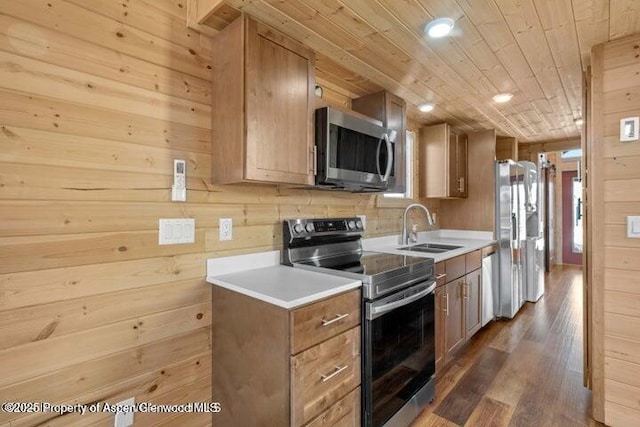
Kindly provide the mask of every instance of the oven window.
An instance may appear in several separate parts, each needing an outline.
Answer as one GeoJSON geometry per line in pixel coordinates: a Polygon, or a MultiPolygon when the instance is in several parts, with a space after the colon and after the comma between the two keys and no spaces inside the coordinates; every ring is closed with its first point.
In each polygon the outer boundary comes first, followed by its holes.
{"type": "MultiPolygon", "coordinates": [[[[329,167],[357,172],[376,174],[384,174],[387,162],[387,152],[384,140],[341,127],[334,124],[330,124],[330,147],[329,151],[330,155],[329,162],[329,167]]],[[[390,176],[394,176],[394,166],[392,161],[392,168],[390,176]]],[[[393,149],[394,151],[396,146],[392,143],[393,149]]]]}
{"type": "Polygon", "coordinates": [[[434,295],[430,294],[408,305],[401,307],[373,320],[369,320],[365,327],[369,329],[371,350],[367,373],[371,375],[369,395],[373,426],[378,426],[383,424],[410,399],[419,390],[427,383],[435,372],[434,309],[434,295]]]}

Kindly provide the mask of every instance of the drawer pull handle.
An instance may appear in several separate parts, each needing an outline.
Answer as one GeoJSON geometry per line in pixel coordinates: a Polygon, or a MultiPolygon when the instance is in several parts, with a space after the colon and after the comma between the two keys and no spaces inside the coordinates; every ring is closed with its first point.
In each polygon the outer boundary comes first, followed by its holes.
{"type": "Polygon", "coordinates": [[[441,273],[443,274],[440,274],[436,276],[436,280],[439,280],[445,277],[446,277],[446,273],[441,273]]]}
{"type": "Polygon", "coordinates": [[[322,381],[323,382],[325,382],[329,380],[337,375],[347,369],[348,365],[346,365],[341,367],[336,365],[334,370],[331,374],[327,374],[321,375],[322,381]]]}
{"type": "Polygon", "coordinates": [[[334,323],[339,321],[349,316],[349,313],[344,313],[346,314],[341,314],[335,315],[337,316],[330,320],[322,320],[322,326],[327,326],[334,323]]]}

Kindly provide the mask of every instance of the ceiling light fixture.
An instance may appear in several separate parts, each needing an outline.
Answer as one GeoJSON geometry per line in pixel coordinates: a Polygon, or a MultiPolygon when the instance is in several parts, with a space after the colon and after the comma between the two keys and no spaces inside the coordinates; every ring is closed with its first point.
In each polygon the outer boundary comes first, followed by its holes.
{"type": "Polygon", "coordinates": [[[494,96],[493,99],[496,103],[505,103],[509,101],[513,98],[513,94],[509,93],[501,93],[494,96]]]}
{"type": "Polygon", "coordinates": [[[425,103],[418,106],[418,107],[421,112],[429,112],[433,110],[435,106],[434,105],[434,104],[429,103],[425,103]]]}
{"type": "Polygon", "coordinates": [[[581,118],[577,118],[579,119],[575,119],[575,121],[574,121],[577,126],[582,126],[584,124],[584,120],[581,118]]]}
{"type": "Polygon", "coordinates": [[[445,17],[439,18],[433,20],[426,25],[424,29],[424,32],[433,38],[440,38],[448,35],[454,26],[454,21],[450,18],[445,17]]]}

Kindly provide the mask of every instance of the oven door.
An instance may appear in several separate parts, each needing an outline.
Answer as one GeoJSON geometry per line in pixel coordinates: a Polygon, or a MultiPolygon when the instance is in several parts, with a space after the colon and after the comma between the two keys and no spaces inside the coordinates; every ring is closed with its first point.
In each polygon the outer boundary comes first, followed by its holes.
{"type": "Polygon", "coordinates": [[[318,174],[319,184],[328,184],[350,188],[355,188],[384,190],[395,185],[394,171],[394,161],[395,145],[386,128],[377,125],[360,118],[354,117],[334,109],[327,108],[317,111],[317,131],[322,129],[321,136],[317,138],[318,152],[318,174]],[[324,114],[319,112],[325,110],[324,114]]]}
{"type": "Polygon", "coordinates": [[[434,300],[435,282],[427,281],[410,287],[391,295],[375,301],[366,301],[364,310],[363,363],[363,418],[365,426],[382,426],[410,401],[414,395],[430,381],[435,372],[435,311],[434,300]]]}

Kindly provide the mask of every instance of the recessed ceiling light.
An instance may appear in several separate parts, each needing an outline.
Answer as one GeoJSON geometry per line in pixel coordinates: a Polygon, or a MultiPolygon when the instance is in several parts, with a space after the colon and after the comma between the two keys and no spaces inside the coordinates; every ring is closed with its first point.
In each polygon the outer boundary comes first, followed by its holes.
{"type": "Polygon", "coordinates": [[[496,103],[505,103],[509,101],[513,98],[513,94],[509,93],[501,93],[494,96],[493,99],[496,103]]]}
{"type": "Polygon", "coordinates": [[[574,121],[577,126],[582,126],[584,122],[585,121],[581,118],[577,118],[579,119],[575,119],[575,121],[574,121]]]}
{"type": "Polygon", "coordinates": [[[429,112],[433,110],[435,106],[434,105],[434,104],[429,103],[425,103],[418,106],[418,107],[421,112],[429,112]]]}
{"type": "Polygon", "coordinates": [[[428,23],[425,27],[424,32],[433,38],[440,38],[448,35],[454,26],[454,21],[450,18],[444,17],[435,19],[428,23]]]}

